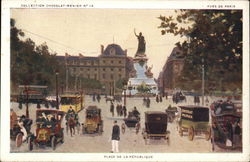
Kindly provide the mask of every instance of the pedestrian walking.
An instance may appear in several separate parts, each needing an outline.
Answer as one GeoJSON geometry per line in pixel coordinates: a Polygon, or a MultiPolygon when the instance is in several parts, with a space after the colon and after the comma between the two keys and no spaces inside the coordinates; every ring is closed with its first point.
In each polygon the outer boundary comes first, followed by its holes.
{"type": "Polygon", "coordinates": [[[157,94],[156,97],[156,102],[159,103],[159,98],[157,94]]]}
{"type": "Polygon", "coordinates": [[[119,115],[119,109],[120,107],[118,103],[116,106],[116,113],[118,117],[119,115]]]}
{"type": "Polygon", "coordinates": [[[166,100],[168,100],[168,93],[166,91],[165,96],[166,96],[166,100]]]}
{"type": "Polygon", "coordinates": [[[123,109],[122,105],[118,106],[121,108],[119,108],[120,112],[120,116],[123,116],[123,109]]]}
{"type": "Polygon", "coordinates": [[[20,101],[18,107],[20,109],[22,109],[22,103],[20,101]]]}
{"type": "Polygon", "coordinates": [[[101,99],[100,94],[97,94],[97,99],[98,103],[99,103],[101,99]]]}
{"type": "Polygon", "coordinates": [[[147,101],[145,97],[143,99],[143,106],[146,106],[146,103],[147,101]]]}
{"type": "Polygon", "coordinates": [[[114,116],[114,104],[112,102],[110,106],[110,111],[112,115],[113,118],[114,116]]]}
{"type": "Polygon", "coordinates": [[[112,136],[111,138],[112,142],[111,140],[112,144],[112,151],[111,151],[112,153],[116,152],[117,153],[119,152],[119,148],[120,134],[120,128],[117,124],[117,121],[114,121],[114,123],[112,131],[112,136]]]}
{"type": "Polygon", "coordinates": [[[37,102],[37,108],[40,109],[41,107],[39,102],[37,102]]]}
{"type": "Polygon", "coordinates": [[[148,96],[146,104],[147,108],[151,107],[150,106],[150,100],[148,96]]]}
{"type": "Polygon", "coordinates": [[[123,113],[125,119],[127,115],[127,110],[125,104],[123,107],[123,113]]]}
{"type": "Polygon", "coordinates": [[[160,94],[159,101],[162,102],[162,96],[160,94]]]}
{"type": "Polygon", "coordinates": [[[93,102],[95,102],[96,98],[95,94],[94,93],[92,98],[93,102]]]}
{"type": "Polygon", "coordinates": [[[45,103],[45,107],[48,108],[49,108],[49,105],[47,101],[45,103]]]}

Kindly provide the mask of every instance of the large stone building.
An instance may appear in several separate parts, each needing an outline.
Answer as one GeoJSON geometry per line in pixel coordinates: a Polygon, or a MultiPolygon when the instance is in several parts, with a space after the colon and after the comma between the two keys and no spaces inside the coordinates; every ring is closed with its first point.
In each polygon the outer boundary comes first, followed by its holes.
{"type": "Polygon", "coordinates": [[[58,60],[62,63],[63,63],[67,64],[67,68],[69,73],[69,75],[73,76],[86,78],[89,79],[94,79],[100,81],[103,85],[103,87],[108,95],[113,88],[114,90],[115,84],[118,80],[127,79],[128,79],[130,69],[129,65],[132,64],[128,61],[130,60],[127,56],[127,50],[123,50],[119,45],[115,44],[109,44],[104,50],[104,46],[101,46],[101,54],[97,57],[90,57],[79,54],[79,56],[71,56],[67,54],[64,56],[57,56],[58,60]]]}
{"type": "Polygon", "coordinates": [[[172,51],[165,64],[164,65],[162,70],[159,75],[158,80],[158,87],[163,95],[165,92],[172,91],[176,88],[176,80],[179,75],[180,75],[184,65],[184,59],[182,55],[180,54],[182,53],[179,48],[175,47],[172,51]]]}

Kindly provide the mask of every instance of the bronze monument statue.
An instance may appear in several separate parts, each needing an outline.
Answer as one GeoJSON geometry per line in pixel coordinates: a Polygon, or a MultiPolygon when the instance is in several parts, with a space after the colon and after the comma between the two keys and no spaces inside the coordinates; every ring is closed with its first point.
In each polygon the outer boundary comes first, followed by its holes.
{"type": "Polygon", "coordinates": [[[144,37],[140,31],[139,35],[136,34],[135,30],[134,28],[134,33],[138,40],[138,48],[136,54],[144,54],[146,49],[146,43],[144,37]]]}

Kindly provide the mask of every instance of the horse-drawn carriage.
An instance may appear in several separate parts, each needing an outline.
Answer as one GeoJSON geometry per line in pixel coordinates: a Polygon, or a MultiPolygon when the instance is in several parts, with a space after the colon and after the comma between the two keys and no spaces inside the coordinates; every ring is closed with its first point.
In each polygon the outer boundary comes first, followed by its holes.
{"type": "Polygon", "coordinates": [[[36,129],[35,134],[31,135],[28,139],[28,147],[30,151],[32,150],[34,145],[39,146],[51,146],[54,151],[58,142],[64,143],[64,136],[63,129],[65,129],[61,127],[61,123],[64,115],[64,112],[63,111],[47,109],[41,109],[36,111],[36,129]]]}
{"type": "Polygon", "coordinates": [[[242,112],[237,110],[241,109],[241,104],[240,102],[230,103],[219,101],[217,101],[211,105],[212,114],[212,118],[214,139],[214,143],[221,148],[226,149],[242,149],[241,124],[242,112]],[[234,138],[237,136],[239,138],[234,138]],[[232,142],[227,142],[227,141],[231,141],[232,142]]]}
{"type": "Polygon", "coordinates": [[[172,101],[173,99],[173,102],[177,104],[178,103],[184,101],[186,102],[186,96],[181,92],[175,92],[177,93],[173,94],[172,101]]]}
{"type": "Polygon", "coordinates": [[[10,136],[11,140],[15,141],[16,147],[20,147],[23,142],[27,140],[28,136],[31,134],[30,129],[31,131],[32,120],[28,118],[27,119],[24,115],[20,117],[17,117],[20,119],[12,119],[11,123],[10,132],[10,136]]]}
{"type": "Polygon", "coordinates": [[[201,134],[205,134],[205,135],[206,140],[209,140],[211,136],[211,129],[209,123],[209,110],[207,107],[197,106],[179,106],[181,109],[181,116],[179,122],[179,128],[178,128],[180,136],[183,136],[183,132],[188,132],[188,136],[190,141],[192,141],[193,140],[195,135],[201,134]]]}
{"type": "Polygon", "coordinates": [[[103,121],[101,115],[101,109],[96,106],[89,106],[86,110],[86,116],[85,121],[86,122],[82,123],[82,132],[83,134],[88,133],[97,133],[101,134],[103,131],[103,121]]]}
{"type": "Polygon", "coordinates": [[[145,127],[142,133],[144,139],[146,144],[147,144],[150,139],[160,139],[162,138],[168,141],[167,142],[168,146],[170,143],[170,131],[167,130],[168,121],[168,117],[167,113],[158,111],[148,111],[146,112],[145,113],[145,127]]]}

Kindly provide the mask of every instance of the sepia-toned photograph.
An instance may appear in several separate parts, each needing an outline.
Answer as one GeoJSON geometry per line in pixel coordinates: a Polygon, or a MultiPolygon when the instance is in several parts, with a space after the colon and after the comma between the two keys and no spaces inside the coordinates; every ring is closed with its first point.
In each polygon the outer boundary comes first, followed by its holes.
{"type": "Polygon", "coordinates": [[[243,140],[250,141],[244,138],[243,132],[249,132],[248,126],[243,124],[250,120],[244,117],[245,110],[249,108],[244,106],[244,95],[249,96],[248,92],[244,92],[244,71],[249,72],[249,67],[243,67],[243,29],[244,25],[243,16],[244,10],[236,7],[226,8],[219,8],[213,7],[204,9],[134,8],[96,8],[88,3],[88,8],[80,4],[69,6],[63,4],[62,8],[58,7],[46,7],[46,4],[34,7],[26,3],[24,6],[10,8],[8,17],[9,29],[4,31],[9,33],[9,80],[9,96],[8,107],[3,107],[10,115],[9,121],[0,125],[7,124],[10,131],[5,131],[9,140],[8,151],[11,155],[23,153],[44,153],[48,156],[52,153],[102,153],[105,160],[118,160],[111,157],[124,152],[120,160],[126,160],[126,156],[137,152],[139,160],[150,160],[151,153],[223,153],[242,154],[245,148],[243,140]]]}

